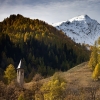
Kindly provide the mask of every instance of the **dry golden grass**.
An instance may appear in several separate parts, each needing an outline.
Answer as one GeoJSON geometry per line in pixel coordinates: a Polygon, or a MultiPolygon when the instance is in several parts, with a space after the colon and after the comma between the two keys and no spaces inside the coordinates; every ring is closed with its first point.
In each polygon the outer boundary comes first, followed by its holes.
{"type": "Polygon", "coordinates": [[[89,69],[88,62],[85,62],[77,66],[75,66],[75,67],[71,69],[66,72],[61,73],[61,77],[62,75],[66,80],[68,85],[71,86],[76,86],[74,87],[78,86],[85,87],[92,85],[94,85],[94,83],[97,83],[93,81],[92,76],[92,71],[89,69]]]}
{"type": "MultiPolygon", "coordinates": [[[[81,64],[77,66],[76,66],[73,68],[65,72],[58,72],[59,75],[66,80],[67,84],[66,94],[67,92],[67,94],[65,99],[63,100],[100,100],[100,81],[94,81],[92,78],[92,72],[89,67],[88,64],[88,62],[85,62],[81,64]]],[[[37,82],[41,83],[44,83],[49,81],[52,77],[50,77],[48,78],[43,79],[37,82]]],[[[33,82],[29,82],[31,83],[27,83],[23,86],[25,86],[25,88],[30,89],[32,86],[33,82]]]]}
{"type": "MultiPolygon", "coordinates": [[[[77,66],[76,66],[73,68],[72,68],[69,70],[65,72],[59,72],[60,76],[66,80],[67,82],[68,87],[75,87],[73,86],[78,87],[84,87],[95,86],[99,86],[99,81],[94,81],[92,78],[92,72],[89,67],[88,64],[88,62],[85,62],[81,64],[77,66]]],[[[47,82],[52,78],[51,77],[44,79],[40,80],[40,82],[44,82],[42,83],[47,82]]],[[[28,82],[30,83],[25,83],[25,85],[24,85],[26,88],[31,87],[31,86],[33,82],[28,82]]]]}
{"type": "MultiPolygon", "coordinates": [[[[73,68],[65,72],[59,72],[59,73],[63,79],[64,78],[67,82],[67,85],[70,86],[76,86],[74,87],[79,86],[84,87],[88,86],[92,85],[91,86],[95,84],[96,85],[98,85],[99,82],[97,81],[98,82],[94,81],[93,82],[92,76],[92,72],[89,68],[88,66],[88,62],[85,62],[81,64],[77,66],[76,66],[73,68]]],[[[44,83],[45,82],[49,81],[51,78],[50,76],[49,78],[43,79],[40,81],[44,83]]],[[[24,86],[28,88],[29,85],[30,87],[33,82],[28,82],[30,83],[25,83],[25,85],[24,86]]]]}

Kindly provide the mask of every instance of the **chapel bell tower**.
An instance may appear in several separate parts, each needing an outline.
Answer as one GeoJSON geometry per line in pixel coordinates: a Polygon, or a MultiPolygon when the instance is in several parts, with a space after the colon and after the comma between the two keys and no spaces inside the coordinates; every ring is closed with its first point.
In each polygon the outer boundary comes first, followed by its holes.
{"type": "Polygon", "coordinates": [[[21,59],[17,68],[17,82],[21,88],[22,86],[23,88],[24,80],[24,71],[23,66],[24,68],[22,61],[21,59]]]}

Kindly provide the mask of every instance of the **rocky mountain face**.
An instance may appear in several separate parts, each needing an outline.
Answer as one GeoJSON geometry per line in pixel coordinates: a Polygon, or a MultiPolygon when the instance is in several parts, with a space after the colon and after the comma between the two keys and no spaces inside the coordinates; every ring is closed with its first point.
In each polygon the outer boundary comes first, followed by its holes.
{"type": "Polygon", "coordinates": [[[80,44],[84,43],[86,44],[93,45],[95,41],[96,40],[97,40],[100,35],[100,25],[96,20],[92,19],[87,15],[80,15],[82,16],[75,17],[67,21],[65,21],[58,23],[53,24],[53,26],[54,26],[59,30],[61,30],[74,41],[77,43],[82,43],[80,44]]]}

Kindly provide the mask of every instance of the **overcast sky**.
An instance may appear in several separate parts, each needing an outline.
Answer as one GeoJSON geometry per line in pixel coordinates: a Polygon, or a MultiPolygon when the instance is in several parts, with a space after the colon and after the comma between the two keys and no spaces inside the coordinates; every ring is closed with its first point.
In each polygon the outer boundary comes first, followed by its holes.
{"type": "Polygon", "coordinates": [[[44,21],[50,24],[58,22],[65,21],[74,17],[81,15],[86,14],[91,18],[97,20],[100,24],[100,0],[0,0],[0,21],[3,21],[3,19],[8,17],[12,14],[20,14],[26,17],[28,17],[32,19],[39,19],[44,21]]]}

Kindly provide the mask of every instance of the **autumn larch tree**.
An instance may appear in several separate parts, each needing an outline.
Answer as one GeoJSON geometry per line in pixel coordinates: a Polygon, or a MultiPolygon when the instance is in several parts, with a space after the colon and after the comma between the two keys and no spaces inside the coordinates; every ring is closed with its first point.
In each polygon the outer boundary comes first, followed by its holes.
{"type": "Polygon", "coordinates": [[[98,64],[97,64],[93,72],[93,76],[92,74],[93,79],[97,79],[98,80],[100,76],[100,63],[98,64]]]}
{"type": "Polygon", "coordinates": [[[16,78],[16,72],[14,67],[11,63],[6,69],[6,71],[4,71],[5,75],[5,76],[8,80],[8,84],[9,83],[14,79],[16,78]]]}

